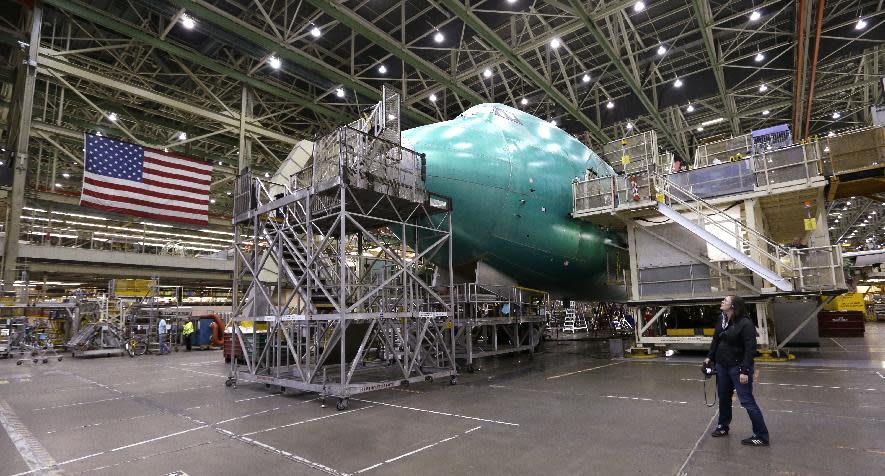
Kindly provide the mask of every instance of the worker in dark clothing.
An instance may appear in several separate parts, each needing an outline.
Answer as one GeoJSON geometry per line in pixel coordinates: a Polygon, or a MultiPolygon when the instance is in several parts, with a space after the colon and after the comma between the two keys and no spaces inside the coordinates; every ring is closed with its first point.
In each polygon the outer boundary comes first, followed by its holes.
{"type": "Polygon", "coordinates": [[[753,360],[756,350],[756,329],[746,310],[745,300],[737,296],[726,296],[720,304],[721,313],[705,363],[714,362],[716,367],[719,404],[719,417],[718,424],[711,436],[722,437],[728,434],[732,416],[732,397],[736,389],[741,404],[746,410],[752,423],[753,435],[743,440],[742,444],[750,446],[769,446],[769,434],[761,412],[752,394],[753,360]]]}

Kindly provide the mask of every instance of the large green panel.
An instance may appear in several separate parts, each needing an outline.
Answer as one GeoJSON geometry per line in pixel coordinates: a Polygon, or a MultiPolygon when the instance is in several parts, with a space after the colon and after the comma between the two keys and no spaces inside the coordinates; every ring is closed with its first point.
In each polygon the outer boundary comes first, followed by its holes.
{"type": "Polygon", "coordinates": [[[574,177],[583,177],[588,167],[601,176],[613,175],[612,168],[579,141],[553,125],[522,111],[500,104],[484,104],[470,108],[454,120],[403,131],[405,146],[427,155],[427,186],[430,191],[453,198],[453,242],[455,267],[463,266],[480,260],[516,279],[521,285],[582,297],[611,296],[612,291],[604,286],[606,239],[618,240],[618,236],[610,235],[594,226],[571,218],[572,199],[571,182],[574,177]]]}

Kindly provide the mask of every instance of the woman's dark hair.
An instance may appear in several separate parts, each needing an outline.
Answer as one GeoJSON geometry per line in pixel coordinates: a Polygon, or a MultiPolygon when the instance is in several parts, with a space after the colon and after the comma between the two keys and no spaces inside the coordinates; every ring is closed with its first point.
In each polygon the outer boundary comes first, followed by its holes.
{"type": "Polygon", "coordinates": [[[746,303],[744,299],[738,296],[734,295],[729,295],[730,300],[733,311],[732,315],[735,320],[741,317],[747,316],[747,310],[746,303]]]}

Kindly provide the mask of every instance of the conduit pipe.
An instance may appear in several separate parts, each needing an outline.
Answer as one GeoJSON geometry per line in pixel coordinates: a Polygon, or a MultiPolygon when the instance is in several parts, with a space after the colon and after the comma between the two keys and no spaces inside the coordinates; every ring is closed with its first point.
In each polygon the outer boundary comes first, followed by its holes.
{"type": "Polygon", "coordinates": [[[798,33],[797,36],[797,51],[795,63],[796,65],[796,76],[794,84],[793,112],[792,117],[792,124],[794,132],[797,137],[801,137],[800,122],[801,118],[799,110],[801,102],[802,80],[802,73],[804,62],[804,47],[805,11],[805,0],[799,0],[798,5],[799,22],[797,24],[798,33]]]}
{"type": "Polygon", "coordinates": [[[822,31],[822,25],[824,12],[825,0],[819,0],[817,12],[815,40],[813,57],[811,65],[811,70],[809,92],[806,109],[805,119],[804,134],[805,139],[809,136],[810,126],[810,120],[812,112],[812,105],[814,97],[815,84],[816,80],[816,70],[819,54],[820,42],[822,31]]]}

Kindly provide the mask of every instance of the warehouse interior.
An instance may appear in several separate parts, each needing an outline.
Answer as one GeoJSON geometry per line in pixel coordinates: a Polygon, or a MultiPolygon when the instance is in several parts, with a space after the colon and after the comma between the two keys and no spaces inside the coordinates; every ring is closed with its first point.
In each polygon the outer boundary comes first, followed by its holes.
{"type": "Polygon", "coordinates": [[[882,0],[3,0],[0,18],[0,264],[0,475],[55,474],[676,474],[884,474],[885,462],[885,13],[882,0]],[[735,397],[731,435],[714,439],[723,406],[704,360],[728,323],[727,304],[742,301],[756,334],[748,374],[771,436],[763,445],[745,443],[757,433],[735,397]]]}

